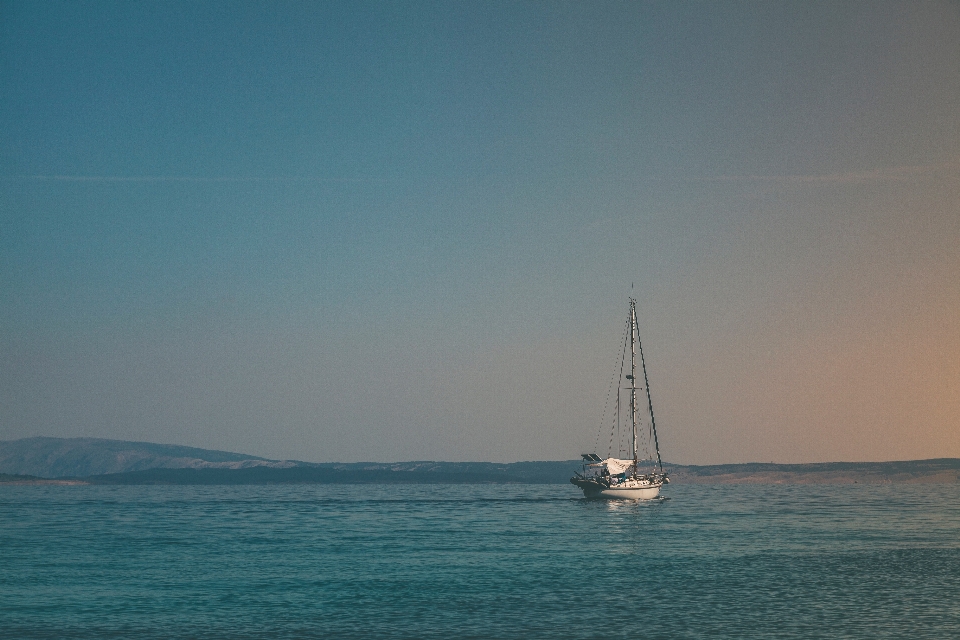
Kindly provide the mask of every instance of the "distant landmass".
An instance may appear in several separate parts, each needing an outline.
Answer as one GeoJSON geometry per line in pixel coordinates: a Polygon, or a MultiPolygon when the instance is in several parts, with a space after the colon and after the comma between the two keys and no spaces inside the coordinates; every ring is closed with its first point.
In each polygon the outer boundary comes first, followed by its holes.
{"type": "Polygon", "coordinates": [[[10,474],[0,473],[0,485],[68,485],[91,484],[83,480],[75,479],[51,479],[28,475],[10,474]]]}
{"type": "MultiPolygon", "coordinates": [[[[287,460],[273,460],[243,454],[173,445],[103,439],[39,437],[0,442],[0,484],[180,484],[203,485],[231,484],[352,483],[521,483],[544,484],[565,483],[581,463],[577,460],[504,463],[412,462],[390,463],[315,463],[287,460]]],[[[846,462],[799,464],[752,463],[702,466],[665,464],[674,483],[800,483],[809,484],[870,483],[955,483],[960,481],[960,459],[944,458],[930,460],[883,462],[846,462]]]]}
{"type": "Polygon", "coordinates": [[[960,458],[942,458],[925,460],[878,462],[842,462],[795,464],[755,463],[697,466],[674,466],[669,469],[671,480],[680,483],[720,484],[737,483],[809,484],[900,483],[960,483],[960,458]]]}
{"type": "Polygon", "coordinates": [[[204,468],[200,469],[156,469],[88,477],[83,479],[90,484],[289,484],[300,483],[323,484],[382,484],[505,483],[550,484],[566,482],[572,473],[575,462],[522,462],[509,464],[475,463],[414,462],[395,464],[357,463],[347,464],[324,464],[302,463],[286,468],[252,467],[237,469],[204,468]]]}
{"type": "Polygon", "coordinates": [[[0,473],[38,476],[48,478],[77,477],[121,473],[160,468],[180,469],[185,468],[241,468],[253,466],[290,466],[294,464],[242,454],[182,446],[93,438],[69,438],[36,437],[9,441],[0,441],[0,473]]]}

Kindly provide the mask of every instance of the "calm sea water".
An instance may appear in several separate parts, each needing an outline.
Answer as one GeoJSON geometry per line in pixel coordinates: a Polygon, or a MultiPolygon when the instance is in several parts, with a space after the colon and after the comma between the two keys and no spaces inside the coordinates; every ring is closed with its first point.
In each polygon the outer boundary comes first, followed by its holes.
{"type": "Polygon", "coordinates": [[[4,638],[302,637],[571,638],[960,638],[960,485],[817,486],[753,485],[673,485],[667,487],[668,500],[640,504],[584,500],[570,486],[468,485],[164,487],[0,486],[0,635],[4,638]]]}

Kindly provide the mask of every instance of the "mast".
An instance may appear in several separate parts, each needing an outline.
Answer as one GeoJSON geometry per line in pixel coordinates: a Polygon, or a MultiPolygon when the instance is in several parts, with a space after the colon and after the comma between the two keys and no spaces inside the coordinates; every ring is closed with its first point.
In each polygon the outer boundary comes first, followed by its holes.
{"type": "Polygon", "coordinates": [[[637,417],[636,394],[637,389],[636,380],[636,342],[637,334],[636,301],[634,298],[630,298],[630,321],[631,327],[630,331],[631,351],[631,402],[630,411],[631,409],[633,455],[634,471],[638,472],[638,450],[637,417]]]}

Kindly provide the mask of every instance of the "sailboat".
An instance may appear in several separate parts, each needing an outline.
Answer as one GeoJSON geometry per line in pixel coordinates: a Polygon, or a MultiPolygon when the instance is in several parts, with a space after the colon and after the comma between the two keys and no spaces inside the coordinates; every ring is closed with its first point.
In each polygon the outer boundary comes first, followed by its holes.
{"type": "Polygon", "coordinates": [[[587,498],[611,498],[645,500],[657,498],[663,485],[670,482],[664,470],[660,454],[648,378],[641,344],[639,340],[635,298],[629,298],[629,314],[621,356],[615,416],[615,421],[611,427],[610,452],[605,459],[595,453],[581,453],[583,461],[582,471],[576,473],[569,481],[581,489],[587,498]],[[613,457],[613,433],[626,425],[622,418],[623,404],[621,400],[623,390],[629,393],[629,404],[630,446],[632,458],[613,457]],[[649,417],[649,428],[646,434],[639,433],[640,420],[638,402],[638,393],[641,389],[646,391],[647,406],[646,411],[649,417]],[[643,377],[643,388],[637,386],[636,369],[638,350],[643,377]],[[630,373],[624,376],[623,372],[628,345],[630,353],[630,373]],[[645,458],[640,458],[640,439],[644,440],[645,458]]]}

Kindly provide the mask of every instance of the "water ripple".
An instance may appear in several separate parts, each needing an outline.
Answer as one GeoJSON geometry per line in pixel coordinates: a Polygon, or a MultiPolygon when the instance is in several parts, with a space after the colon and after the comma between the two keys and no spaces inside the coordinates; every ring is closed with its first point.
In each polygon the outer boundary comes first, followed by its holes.
{"type": "Polygon", "coordinates": [[[182,487],[10,486],[0,488],[0,625],[9,638],[289,637],[476,638],[837,638],[960,638],[960,541],[960,488],[955,485],[868,486],[670,485],[669,499],[644,503],[583,500],[572,487],[543,485],[278,485],[233,487],[182,487]]]}

